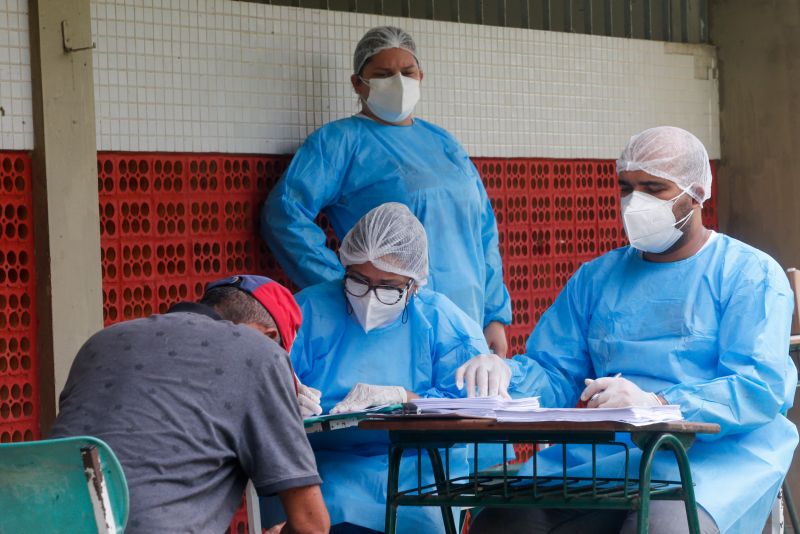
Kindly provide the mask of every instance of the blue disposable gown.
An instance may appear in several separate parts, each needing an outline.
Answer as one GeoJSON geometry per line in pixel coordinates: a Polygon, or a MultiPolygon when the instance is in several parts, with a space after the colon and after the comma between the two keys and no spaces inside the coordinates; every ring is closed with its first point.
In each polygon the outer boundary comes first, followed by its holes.
{"type": "MultiPolygon", "coordinates": [[[[672,263],[648,263],[632,247],[619,248],[579,268],[552,306],[541,318],[528,342],[526,355],[513,358],[512,388],[519,394],[540,394],[543,407],[574,407],[583,388],[583,379],[621,374],[645,391],[659,392],[670,404],[679,405],[686,420],[720,424],[720,434],[699,436],[689,453],[697,500],[711,515],[722,532],[759,533],[792,459],[798,439],[797,428],[782,415],[791,406],[798,376],[787,351],[793,299],[786,275],[771,257],[730,237],[719,235],[692,258],[672,263]]],[[[673,455],[664,453],[656,457],[653,478],[680,479],[673,455]]],[[[591,468],[591,451],[572,445],[568,462],[579,475],[591,468]]],[[[603,451],[606,456],[599,464],[600,472],[615,477],[623,473],[622,454],[603,451]]],[[[561,470],[560,447],[553,447],[540,453],[539,469],[561,470]]],[[[639,450],[633,449],[631,475],[638,477],[639,450]]]]}
{"type": "MultiPolygon", "coordinates": [[[[325,413],[342,400],[356,383],[401,386],[424,397],[458,397],[464,394],[455,387],[455,370],[472,356],[489,351],[480,327],[444,296],[423,288],[409,302],[407,323],[400,319],[389,325],[365,333],[353,315],[348,314],[341,280],[312,286],[298,293],[296,297],[303,314],[303,322],[291,351],[293,366],[302,383],[323,391],[322,406],[325,413]]],[[[322,481],[322,491],[333,524],[347,522],[382,531],[384,527],[388,456],[388,441],[385,433],[354,430],[343,430],[327,433],[310,435],[322,481]]],[[[420,508],[400,507],[397,532],[414,534],[443,532],[440,508],[420,508]]],[[[415,453],[401,463],[400,488],[417,487],[416,453],[415,453]]],[[[450,467],[452,476],[467,474],[466,448],[461,447],[450,455],[450,467]]],[[[429,463],[426,457],[422,463],[426,481],[432,482],[429,463]]]]}
{"type": "Polygon", "coordinates": [[[430,264],[429,288],[444,294],[483,327],[490,321],[511,322],[510,298],[502,279],[502,266],[498,246],[498,233],[492,208],[477,171],[464,150],[452,135],[443,129],[417,118],[410,126],[384,125],[364,117],[357,116],[331,122],[311,134],[295,155],[284,175],[272,191],[262,211],[261,230],[262,236],[289,277],[301,287],[342,278],[343,269],[334,252],[327,248],[325,234],[313,221],[322,209],[340,240],[371,208],[390,201],[404,203],[421,220],[427,232],[430,264]]]}

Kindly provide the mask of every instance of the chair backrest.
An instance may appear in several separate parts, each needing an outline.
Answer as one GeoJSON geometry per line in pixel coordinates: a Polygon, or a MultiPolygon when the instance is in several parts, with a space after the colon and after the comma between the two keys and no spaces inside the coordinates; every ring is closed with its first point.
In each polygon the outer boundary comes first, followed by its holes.
{"type": "Polygon", "coordinates": [[[262,530],[261,523],[260,500],[252,480],[249,480],[246,486],[245,491],[246,504],[248,523],[248,534],[261,534],[262,530]]]}
{"type": "Polygon", "coordinates": [[[0,534],[24,532],[81,532],[118,533],[123,532],[128,519],[129,501],[127,485],[121,465],[109,446],[102,441],[91,437],[71,437],[39,441],[0,444],[0,534]]]}

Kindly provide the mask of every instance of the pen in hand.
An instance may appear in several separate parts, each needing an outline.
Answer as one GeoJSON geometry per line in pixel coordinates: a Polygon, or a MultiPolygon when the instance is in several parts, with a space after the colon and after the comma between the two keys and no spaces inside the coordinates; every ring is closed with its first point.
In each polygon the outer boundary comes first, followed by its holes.
{"type": "MultiPolygon", "coordinates": [[[[586,401],[587,406],[589,405],[588,404],[597,399],[602,392],[602,391],[596,393],[592,395],[588,401],[586,401]]],[[[618,372],[611,378],[617,378],[621,377],[622,372],[618,372]]]]}

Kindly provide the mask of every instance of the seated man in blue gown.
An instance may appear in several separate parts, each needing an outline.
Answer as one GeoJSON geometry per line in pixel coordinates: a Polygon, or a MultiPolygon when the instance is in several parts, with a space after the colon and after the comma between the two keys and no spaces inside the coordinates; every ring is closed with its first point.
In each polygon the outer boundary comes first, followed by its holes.
{"type": "MultiPolygon", "coordinates": [[[[543,407],[574,407],[580,398],[589,408],[678,404],[685,420],[720,424],[719,435],[699,435],[689,454],[702,532],[760,533],[790,463],[798,440],[797,428],[782,415],[791,406],[798,374],[787,352],[793,297],[784,271],[770,256],[752,247],[702,226],[701,207],[711,191],[711,175],[707,153],[698,138],[679,128],[657,127],[633,136],[617,162],[624,227],[631,245],[610,252],[586,264],[574,274],[550,309],[543,315],[528,341],[526,354],[505,362],[486,355],[472,360],[458,372],[468,378],[480,371],[519,394],[540,395],[543,407]]],[[[476,517],[471,534],[563,532],[634,533],[637,515],[626,511],[487,509],[476,517]]],[[[659,534],[688,532],[682,501],[652,501],[648,532],[659,534]]],[[[598,476],[623,475],[622,452],[598,449],[598,476]]],[[[567,463],[573,474],[583,475],[591,471],[591,449],[570,445],[567,463]]],[[[538,453],[538,469],[541,474],[562,473],[561,448],[556,446],[538,453]]],[[[674,456],[656,455],[653,479],[680,479],[674,456]]],[[[630,476],[638,478],[639,450],[632,448],[630,476]]]]}
{"type": "MultiPolygon", "coordinates": [[[[443,295],[424,288],[428,274],[428,250],[426,234],[422,225],[403,203],[385,203],[366,213],[344,238],[338,254],[345,269],[344,279],[308,287],[295,296],[304,318],[291,352],[293,367],[302,384],[301,391],[308,406],[321,398],[319,409],[310,411],[335,413],[361,410],[374,406],[411,401],[418,397],[462,397],[455,383],[455,370],[474,356],[489,351],[480,326],[443,295]]],[[[344,430],[310,435],[323,485],[323,496],[331,513],[332,533],[384,531],[388,441],[384,433],[344,430]]],[[[398,532],[426,534],[444,531],[440,509],[403,507],[398,516],[398,532]]],[[[400,488],[417,485],[416,454],[403,460],[400,470],[400,488]]],[[[468,473],[466,448],[455,449],[449,460],[452,475],[468,473]]],[[[433,482],[427,457],[422,466],[428,481],[433,482]]]]}

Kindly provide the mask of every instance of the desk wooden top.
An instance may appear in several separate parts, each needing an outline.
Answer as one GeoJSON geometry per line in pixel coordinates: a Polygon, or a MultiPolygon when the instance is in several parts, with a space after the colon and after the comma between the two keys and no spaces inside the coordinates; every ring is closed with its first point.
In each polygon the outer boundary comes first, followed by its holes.
{"type": "Polygon", "coordinates": [[[790,338],[790,349],[799,347],[800,345],[800,334],[795,334],[797,335],[791,335],[790,338]]]}
{"type": "Polygon", "coordinates": [[[515,431],[570,432],[665,432],[680,434],[717,434],[720,430],[719,424],[700,423],[680,421],[661,423],[639,426],[612,421],[594,422],[500,422],[490,419],[431,418],[408,416],[398,416],[392,418],[364,420],[359,423],[358,428],[366,430],[408,431],[485,431],[492,432],[515,431]]]}

